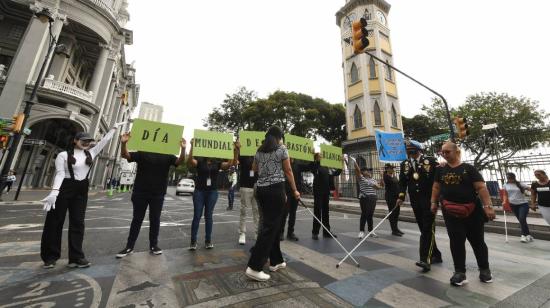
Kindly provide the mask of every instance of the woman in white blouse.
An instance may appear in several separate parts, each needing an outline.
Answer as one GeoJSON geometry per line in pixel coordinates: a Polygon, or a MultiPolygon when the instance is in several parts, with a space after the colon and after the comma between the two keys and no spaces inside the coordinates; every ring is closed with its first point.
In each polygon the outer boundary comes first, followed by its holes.
{"type": "Polygon", "coordinates": [[[529,228],[527,222],[527,217],[529,210],[528,198],[526,195],[526,191],[530,191],[529,187],[517,181],[515,173],[506,173],[507,183],[504,184],[504,189],[505,193],[503,197],[503,202],[510,204],[511,208],[514,213],[520,224],[521,230],[521,242],[525,243],[533,241],[533,237],[530,235],[529,228]]]}

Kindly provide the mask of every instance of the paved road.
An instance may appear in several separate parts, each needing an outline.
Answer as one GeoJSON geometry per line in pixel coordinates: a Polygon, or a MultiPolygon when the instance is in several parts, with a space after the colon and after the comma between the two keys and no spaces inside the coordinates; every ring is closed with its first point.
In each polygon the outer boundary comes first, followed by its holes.
{"type": "MultiPolygon", "coordinates": [[[[527,245],[514,240],[506,244],[501,234],[487,234],[495,283],[483,285],[478,281],[475,260],[469,248],[467,261],[469,284],[463,288],[450,287],[448,281],[453,271],[446,231],[438,227],[437,236],[445,262],[434,267],[430,274],[420,274],[414,265],[417,255],[417,241],[419,234],[415,224],[401,222],[401,228],[406,234],[403,238],[391,237],[388,224],[383,222],[377,239],[367,240],[354,255],[361,266],[356,268],[351,262],[347,262],[337,269],[334,265],[345,255],[333,240],[323,239],[315,241],[310,238],[312,217],[305,209],[299,209],[297,227],[298,242],[282,242],[282,248],[289,265],[287,269],[275,274],[270,282],[258,283],[250,281],[243,275],[252,241],[243,246],[237,244],[237,229],[239,217],[238,198],[235,211],[224,211],[228,200],[221,194],[215,212],[213,241],[216,248],[206,251],[202,246],[195,252],[187,251],[192,215],[191,196],[175,196],[171,187],[165,201],[159,246],[165,251],[160,257],[148,254],[148,221],[144,222],[135,253],[121,260],[114,259],[114,254],[124,247],[132,214],[128,194],[118,194],[110,198],[98,195],[90,197],[86,221],[85,251],[93,266],[87,269],[72,270],[65,267],[67,260],[60,260],[54,270],[45,270],[40,267],[39,248],[44,215],[39,207],[32,205],[0,205],[0,307],[176,307],[181,306],[214,307],[222,306],[337,307],[363,306],[376,307],[441,307],[456,306],[479,307],[550,307],[550,242],[538,240],[527,245]]],[[[358,216],[333,212],[330,223],[344,246],[350,249],[357,243],[358,216]]],[[[62,256],[67,256],[65,229],[62,256]]],[[[199,243],[203,241],[204,228],[201,224],[199,243]]],[[[249,236],[253,235],[253,226],[249,218],[249,236]]]]}

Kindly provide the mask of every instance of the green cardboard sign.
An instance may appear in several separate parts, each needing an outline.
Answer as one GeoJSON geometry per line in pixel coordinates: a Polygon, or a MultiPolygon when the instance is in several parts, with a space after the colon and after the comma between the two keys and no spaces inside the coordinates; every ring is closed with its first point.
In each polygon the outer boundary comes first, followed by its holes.
{"type": "Polygon", "coordinates": [[[180,151],[180,143],[184,130],[184,126],[182,126],[157,122],[140,119],[134,119],[131,132],[131,137],[128,143],[128,148],[129,150],[178,155],[180,151]]]}
{"type": "Polygon", "coordinates": [[[240,156],[254,156],[265,138],[265,132],[253,131],[239,131],[239,140],[241,145],[240,152],[240,156]]]}
{"type": "Polygon", "coordinates": [[[290,157],[296,159],[307,161],[313,161],[314,150],[313,141],[309,139],[292,135],[285,134],[285,144],[288,150],[290,157]]]}
{"type": "Polygon", "coordinates": [[[343,162],[342,148],[324,144],[320,144],[320,148],[322,156],[321,161],[321,165],[329,168],[342,169],[343,167],[342,160],[343,162]]]}
{"type": "Polygon", "coordinates": [[[231,134],[204,130],[194,129],[193,152],[193,156],[198,157],[206,157],[228,159],[233,159],[233,135],[231,134]]]}

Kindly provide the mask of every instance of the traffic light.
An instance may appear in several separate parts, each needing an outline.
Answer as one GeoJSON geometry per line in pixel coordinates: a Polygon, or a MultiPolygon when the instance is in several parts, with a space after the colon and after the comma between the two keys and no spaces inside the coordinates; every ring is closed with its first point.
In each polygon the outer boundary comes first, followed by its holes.
{"type": "Polygon", "coordinates": [[[25,117],[26,116],[22,113],[20,113],[18,114],[13,116],[13,119],[11,127],[8,129],[15,133],[20,133],[22,129],[23,124],[25,117]]]}
{"type": "Polygon", "coordinates": [[[8,145],[9,139],[9,135],[0,135],[0,149],[6,149],[8,145]]]}
{"type": "Polygon", "coordinates": [[[453,122],[454,122],[456,130],[456,134],[458,138],[458,139],[462,139],[466,138],[469,134],[467,119],[466,118],[456,117],[455,117],[453,122]]]}
{"type": "Polygon", "coordinates": [[[359,20],[355,20],[352,25],[353,48],[354,54],[358,54],[362,53],[365,48],[369,45],[369,41],[367,37],[368,36],[368,32],[366,28],[367,24],[367,20],[364,18],[360,18],[359,20]]]}

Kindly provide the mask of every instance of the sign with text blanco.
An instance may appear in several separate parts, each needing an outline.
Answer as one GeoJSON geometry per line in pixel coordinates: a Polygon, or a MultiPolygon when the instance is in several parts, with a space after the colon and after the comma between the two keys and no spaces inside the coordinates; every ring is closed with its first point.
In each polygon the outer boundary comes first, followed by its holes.
{"type": "Polygon", "coordinates": [[[198,157],[206,157],[228,159],[233,159],[233,136],[232,134],[216,132],[204,130],[194,129],[193,150],[193,156],[198,157]]]}
{"type": "Polygon", "coordinates": [[[255,131],[239,131],[239,140],[241,145],[240,152],[240,156],[254,156],[260,146],[265,138],[265,132],[255,131]]]}
{"type": "Polygon", "coordinates": [[[285,144],[288,150],[290,157],[296,159],[307,161],[313,161],[314,150],[313,141],[309,139],[288,134],[285,134],[285,144]]]}
{"type": "Polygon", "coordinates": [[[343,167],[342,148],[329,145],[325,144],[320,144],[321,156],[321,165],[329,168],[342,169],[343,167]]]}
{"type": "Polygon", "coordinates": [[[176,125],[139,119],[134,119],[131,132],[132,137],[128,143],[128,150],[178,155],[180,151],[180,142],[183,134],[184,128],[183,126],[176,125]]]}

